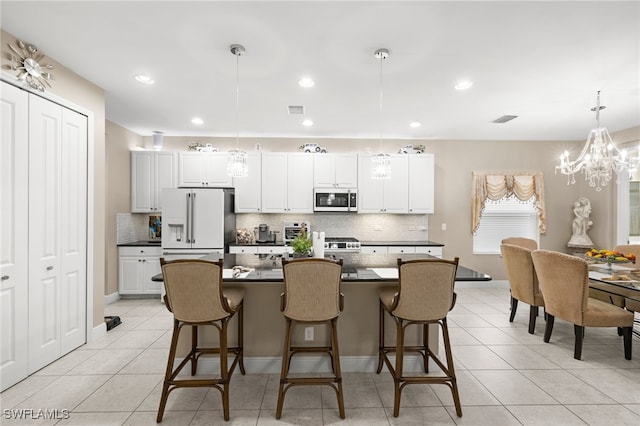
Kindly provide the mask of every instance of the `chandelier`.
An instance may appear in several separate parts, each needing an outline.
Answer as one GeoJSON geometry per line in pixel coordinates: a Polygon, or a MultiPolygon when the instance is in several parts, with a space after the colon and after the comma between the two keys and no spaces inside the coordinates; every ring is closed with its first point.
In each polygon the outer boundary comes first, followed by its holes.
{"type": "Polygon", "coordinates": [[[602,187],[606,186],[611,179],[614,172],[618,174],[622,171],[636,168],[640,162],[640,158],[629,157],[624,149],[620,150],[614,143],[607,129],[600,126],[600,111],[606,107],[600,105],[600,91],[597,91],[597,105],[590,110],[596,112],[597,127],[591,130],[580,154],[576,160],[570,162],[568,150],[560,156],[560,165],[556,167],[556,171],[568,175],[568,183],[575,184],[575,174],[581,170],[590,187],[595,187],[596,191],[600,191],[602,187]]]}
{"type": "Polygon", "coordinates": [[[236,148],[228,152],[227,174],[232,177],[246,177],[248,173],[248,167],[247,163],[248,159],[248,154],[244,151],[239,149],[239,84],[239,57],[245,53],[245,48],[242,46],[234,43],[230,48],[231,53],[236,56],[236,148]]]}
{"type": "Polygon", "coordinates": [[[391,158],[389,154],[382,153],[382,76],[382,64],[384,59],[388,58],[390,50],[382,48],[375,51],[374,56],[375,58],[380,60],[379,96],[380,126],[379,139],[380,149],[380,153],[372,157],[371,172],[371,179],[390,179],[391,175],[391,158]]]}

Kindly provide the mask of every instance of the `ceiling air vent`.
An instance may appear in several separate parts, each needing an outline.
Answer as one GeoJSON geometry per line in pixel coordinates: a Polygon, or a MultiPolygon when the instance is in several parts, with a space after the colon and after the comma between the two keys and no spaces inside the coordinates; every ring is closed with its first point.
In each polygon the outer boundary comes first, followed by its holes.
{"type": "Polygon", "coordinates": [[[499,124],[505,123],[514,119],[518,117],[519,116],[513,115],[504,115],[500,117],[494,120],[493,119],[493,123],[501,123],[499,124]]]}
{"type": "Polygon", "coordinates": [[[304,113],[304,106],[300,105],[289,105],[288,107],[288,111],[289,115],[303,115],[304,113]]]}

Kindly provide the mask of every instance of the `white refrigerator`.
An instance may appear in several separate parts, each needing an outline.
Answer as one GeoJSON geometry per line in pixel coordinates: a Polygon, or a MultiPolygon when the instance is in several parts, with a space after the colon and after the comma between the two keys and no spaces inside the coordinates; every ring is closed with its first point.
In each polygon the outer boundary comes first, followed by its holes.
{"type": "Polygon", "coordinates": [[[183,258],[197,258],[207,254],[216,253],[224,253],[229,243],[234,242],[235,234],[234,193],[232,189],[212,189],[179,188],[177,189],[163,189],[162,236],[163,257],[168,260],[183,258]]]}

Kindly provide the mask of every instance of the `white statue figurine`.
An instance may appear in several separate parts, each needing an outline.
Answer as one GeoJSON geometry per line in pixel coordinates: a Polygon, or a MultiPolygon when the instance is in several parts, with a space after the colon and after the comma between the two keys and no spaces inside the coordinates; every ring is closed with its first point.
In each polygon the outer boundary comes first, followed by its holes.
{"type": "Polygon", "coordinates": [[[570,246],[586,246],[590,247],[594,245],[587,234],[587,230],[591,227],[592,222],[589,218],[591,211],[591,207],[589,199],[583,197],[574,203],[573,211],[575,215],[572,225],[573,234],[568,244],[570,246]]]}

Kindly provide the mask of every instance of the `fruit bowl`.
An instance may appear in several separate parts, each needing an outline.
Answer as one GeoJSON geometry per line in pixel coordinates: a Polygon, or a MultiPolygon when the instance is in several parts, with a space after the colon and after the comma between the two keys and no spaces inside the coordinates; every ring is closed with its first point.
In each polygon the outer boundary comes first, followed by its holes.
{"type": "Polygon", "coordinates": [[[635,255],[631,254],[627,255],[617,251],[603,249],[599,250],[593,248],[585,254],[585,259],[590,262],[607,264],[607,269],[612,269],[611,264],[621,264],[633,262],[635,263],[635,255]]]}

